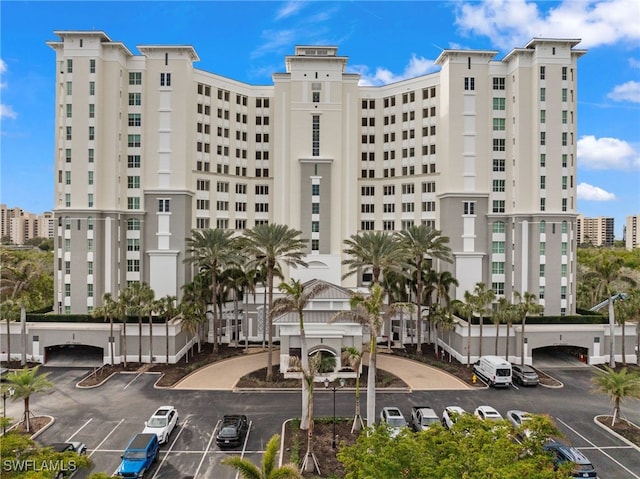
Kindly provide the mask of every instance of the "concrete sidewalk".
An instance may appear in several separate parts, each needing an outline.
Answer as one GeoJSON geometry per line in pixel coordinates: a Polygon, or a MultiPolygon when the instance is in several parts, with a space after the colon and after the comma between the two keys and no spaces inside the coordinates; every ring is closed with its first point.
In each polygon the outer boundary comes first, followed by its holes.
{"type": "MultiPolygon", "coordinates": [[[[197,370],[176,384],[173,389],[196,390],[233,390],[241,377],[253,371],[266,367],[268,352],[258,352],[221,361],[197,370]]],[[[448,390],[471,389],[466,383],[452,375],[441,370],[419,362],[383,353],[379,353],[377,357],[377,368],[390,372],[404,381],[410,390],[418,391],[423,390],[448,390]]],[[[279,350],[274,350],[273,355],[273,364],[277,365],[279,361],[279,350]]],[[[368,356],[365,356],[364,364],[368,364],[368,356]]]]}

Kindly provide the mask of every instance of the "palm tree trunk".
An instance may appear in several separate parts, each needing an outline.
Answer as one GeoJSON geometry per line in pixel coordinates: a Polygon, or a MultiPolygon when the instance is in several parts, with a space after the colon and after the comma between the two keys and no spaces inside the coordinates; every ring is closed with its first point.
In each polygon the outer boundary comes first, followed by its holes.
{"type": "Polygon", "coordinates": [[[150,364],[153,364],[153,322],[152,315],[150,315],[149,318],[149,347],[150,351],[149,352],[150,364]]]}
{"type": "Polygon", "coordinates": [[[7,362],[11,362],[11,344],[10,323],[10,319],[8,314],[6,319],[7,329],[7,362]]]}
{"type": "Polygon", "coordinates": [[[30,397],[25,395],[24,400],[24,421],[26,432],[30,432],[31,431],[30,422],[30,397]]]}
{"type": "Polygon", "coordinates": [[[613,301],[610,293],[608,290],[608,310],[609,318],[610,334],[609,343],[610,353],[609,366],[614,369],[616,365],[615,356],[615,314],[614,310],[613,301]]]}
{"type": "Polygon", "coordinates": [[[269,382],[272,380],[273,374],[273,343],[272,320],[271,312],[273,303],[273,282],[274,272],[273,267],[270,266],[268,270],[268,292],[269,296],[268,303],[269,304],[267,316],[268,338],[268,361],[267,366],[266,381],[269,382]]]}
{"type": "Polygon", "coordinates": [[[310,422],[311,413],[309,410],[309,399],[310,393],[309,388],[304,376],[309,369],[308,349],[302,317],[302,312],[299,312],[301,326],[300,330],[301,350],[301,366],[303,371],[302,386],[302,411],[300,423],[300,430],[306,430],[311,427],[310,422]]]}
{"type": "Polygon", "coordinates": [[[166,348],[166,364],[169,364],[169,321],[170,319],[168,314],[165,320],[165,336],[166,342],[165,346],[166,348]]]}
{"type": "Polygon", "coordinates": [[[376,420],[375,412],[376,410],[376,389],[375,385],[376,373],[376,333],[374,328],[370,328],[372,336],[370,343],[369,363],[367,385],[367,427],[374,427],[376,420]]]}
{"type": "Polygon", "coordinates": [[[521,339],[521,357],[520,364],[522,368],[524,366],[525,358],[524,346],[525,342],[524,340],[525,338],[525,331],[526,315],[522,318],[521,339]]]}
{"type": "Polygon", "coordinates": [[[468,324],[468,328],[467,349],[467,367],[471,366],[470,365],[471,345],[471,317],[467,317],[468,324]]]}
{"type": "Polygon", "coordinates": [[[484,316],[480,315],[479,320],[479,355],[481,358],[482,354],[483,332],[483,317],[484,316]]]}
{"type": "Polygon", "coordinates": [[[622,358],[622,362],[626,367],[626,358],[625,339],[625,323],[623,322],[621,323],[622,333],[622,343],[621,348],[622,358]]]}
{"type": "Polygon", "coordinates": [[[213,326],[213,352],[218,353],[218,331],[217,324],[218,326],[217,307],[217,293],[218,295],[217,286],[217,279],[216,270],[217,264],[212,269],[212,304],[213,326]]]}
{"type": "Polygon", "coordinates": [[[306,382],[305,378],[303,378],[303,382],[306,386],[306,389],[309,391],[308,396],[308,400],[306,408],[308,411],[307,445],[307,450],[305,456],[305,471],[313,471],[315,468],[315,459],[313,451],[313,396],[312,392],[306,382]]]}
{"type": "Polygon", "coordinates": [[[127,319],[126,314],[123,320],[123,329],[122,327],[123,335],[123,343],[124,351],[122,355],[123,359],[124,366],[126,367],[127,365],[127,330],[126,332],[127,326],[127,319]]]}
{"type": "Polygon", "coordinates": [[[357,375],[355,381],[355,412],[354,423],[351,432],[360,431],[362,424],[361,412],[360,397],[360,382],[359,380],[360,368],[359,365],[356,371],[355,371],[357,375]]]}
{"type": "Polygon", "coordinates": [[[138,357],[139,359],[138,363],[142,363],[142,317],[138,315],[139,335],[139,353],[138,357]]]}
{"type": "Polygon", "coordinates": [[[507,321],[506,328],[506,335],[505,358],[508,363],[509,361],[509,342],[510,330],[511,324],[507,321]]]}
{"type": "Polygon", "coordinates": [[[495,346],[495,354],[497,357],[498,353],[498,349],[499,333],[499,323],[497,323],[496,325],[496,329],[495,346]]]}
{"type": "Polygon", "coordinates": [[[113,332],[113,318],[109,316],[110,328],[109,346],[110,352],[110,361],[112,367],[114,364],[114,346],[115,340],[113,332]]]}
{"type": "Polygon", "coordinates": [[[422,307],[421,309],[422,303],[423,290],[422,279],[422,267],[421,262],[419,262],[417,274],[418,274],[417,281],[416,289],[417,295],[416,301],[417,305],[416,328],[416,352],[420,354],[422,350],[421,345],[422,307]]]}

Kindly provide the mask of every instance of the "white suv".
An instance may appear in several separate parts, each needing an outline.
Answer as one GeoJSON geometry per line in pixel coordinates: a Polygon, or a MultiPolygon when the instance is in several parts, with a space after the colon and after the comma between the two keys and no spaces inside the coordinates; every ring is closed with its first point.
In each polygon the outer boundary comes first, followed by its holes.
{"type": "Polygon", "coordinates": [[[158,438],[158,443],[163,444],[167,442],[171,433],[177,424],[178,420],[178,411],[172,406],[162,406],[157,409],[147,422],[145,420],[145,427],[142,433],[154,433],[158,438]]]}
{"type": "Polygon", "coordinates": [[[467,412],[461,407],[457,406],[446,406],[443,412],[442,419],[442,424],[445,428],[450,429],[459,417],[467,412]]]}

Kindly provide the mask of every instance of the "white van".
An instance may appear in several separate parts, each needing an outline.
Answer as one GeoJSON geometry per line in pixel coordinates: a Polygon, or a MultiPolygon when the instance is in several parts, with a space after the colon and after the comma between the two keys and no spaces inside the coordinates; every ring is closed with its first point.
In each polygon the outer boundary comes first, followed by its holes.
{"type": "Polygon", "coordinates": [[[479,376],[486,380],[489,384],[495,387],[501,386],[508,387],[512,381],[512,373],[511,364],[504,359],[498,356],[482,356],[474,365],[474,372],[479,376]]]}

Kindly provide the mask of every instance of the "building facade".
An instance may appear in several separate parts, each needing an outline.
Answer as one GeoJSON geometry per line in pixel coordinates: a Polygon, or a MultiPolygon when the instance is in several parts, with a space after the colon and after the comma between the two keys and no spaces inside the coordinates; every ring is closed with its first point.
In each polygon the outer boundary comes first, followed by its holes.
{"type": "Polygon", "coordinates": [[[52,212],[45,212],[41,214],[37,214],[26,212],[19,207],[7,208],[6,204],[0,204],[0,237],[9,239],[13,245],[22,245],[28,240],[34,238],[42,238],[53,239],[54,235],[54,218],[52,212]]]}
{"type": "Polygon", "coordinates": [[[640,214],[638,215],[631,215],[626,217],[626,222],[624,230],[624,235],[625,245],[626,249],[630,250],[636,248],[640,248],[640,232],[639,228],[640,224],[640,214]]]}
{"type": "Polygon", "coordinates": [[[159,297],[169,294],[180,296],[181,286],[192,279],[191,267],[184,263],[185,241],[193,228],[222,228],[241,231],[263,222],[286,224],[301,231],[308,240],[307,267],[284,272],[303,281],[315,278],[350,288],[366,283],[365,275],[343,279],[343,241],[356,233],[369,230],[398,231],[412,224],[428,224],[449,238],[455,262],[436,266],[448,270],[460,281],[454,296],[459,297],[481,280],[501,295],[511,298],[514,291],[536,293],[547,314],[567,314],[575,312],[577,60],[585,53],[574,39],[535,39],[496,61],[497,51],[444,50],[436,61],[440,71],[384,86],[360,86],[359,75],[347,72],[347,59],[333,46],[298,46],[285,60],[285,72],[273,74],[273,86],[254,86],[194,68],[198,55],[193,47],[181,45],[137,45],[138,55],[100,31],[57,31],[58,40],[47,43],[56,52],[56,300],[59,313],[84,313],[97,306],[104,291],[116,295],[132,281],[146,281],[159,297]]]}
{"type": "Polygon", "coordinates": [[[578,215],[577,222],[577,236],[578,244],[587,244],[593,246],[613,246],[615,238],[614,233],[614,217],[606,217],[586,218],[582,215],[578,215]]]}

